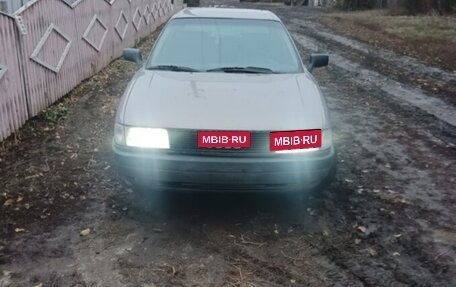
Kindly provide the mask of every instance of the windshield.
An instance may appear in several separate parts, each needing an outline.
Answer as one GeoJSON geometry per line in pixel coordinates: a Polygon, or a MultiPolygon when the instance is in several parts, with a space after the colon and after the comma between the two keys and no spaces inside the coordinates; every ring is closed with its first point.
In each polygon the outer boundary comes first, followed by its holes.
{"type": "Polygon", "coordinates": [[[258,72],[291,73],[302,72],[298,57],[288,34],[281,23],[275,21],[261,20],[194,18],[192,19],[175,19],[169,22],[155,46],[146,68],[151,69],[164,69],[176,71],[183,71],[238,72],[258,72]]]}

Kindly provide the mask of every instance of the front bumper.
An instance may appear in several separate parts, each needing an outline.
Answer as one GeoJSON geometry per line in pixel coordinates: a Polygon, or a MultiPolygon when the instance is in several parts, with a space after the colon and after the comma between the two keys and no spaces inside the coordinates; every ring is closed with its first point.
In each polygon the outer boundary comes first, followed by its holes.
{"type": "Polygon", "coordinates": [[[153,151],[145,149],[130,148],[113,144],[113,149],[121,176],[136,184],[176,190],[225,190],[234,191],[253,190],[258,191],[275,190],[273,191],[311,189],[331,178],[331,172],[335,169],[336,159],[335,151],[333,147],[327,150],[308,153],[286,154],[269,154],[265,156],[253,156],[249,157],[235,156],[221,156],[195,155],[178,154],[171,151],[153,151]]]}

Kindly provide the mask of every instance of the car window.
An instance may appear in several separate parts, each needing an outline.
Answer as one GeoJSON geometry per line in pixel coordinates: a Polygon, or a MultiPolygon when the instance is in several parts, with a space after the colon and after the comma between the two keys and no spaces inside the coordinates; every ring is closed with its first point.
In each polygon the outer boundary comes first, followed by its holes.
{"type": "Polygon", "coordinates": [[[259,67],[266,68],[279,73],[294,73],[300,71],[299,59],[288,34],[280,22],[264,20],[192,18],[193,19],[173,19],[166,27],[154,48],[147,67],[166,65],[181,66],[203,71],[225,67],[259,67]]]}

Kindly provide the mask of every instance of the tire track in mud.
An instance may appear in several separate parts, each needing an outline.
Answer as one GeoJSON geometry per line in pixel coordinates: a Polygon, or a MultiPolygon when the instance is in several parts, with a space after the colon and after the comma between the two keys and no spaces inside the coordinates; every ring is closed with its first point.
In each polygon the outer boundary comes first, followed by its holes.
{"type": "Polygon", "coordinates": [[[402,73],[415,74],[417,73],[425,77],[437,80],[443,83],[447,82],[451,83],[456,81],[456,72],[450,72],[437,67],[430,66],[415,58],[397,54],[395,52],[379,47],[375,47],[369,44],[365,43],[336,34],[327,28],[317,22],[304,19],[298,19],[294,18],[285,20],[288,23],[296,24],[300,28],[305,30],[307,35],[317,38],[320,42],[328,44],[330,43],[342,47],[348,48],[359,54],[360,51],[363,54],[375,54],[373,56],[392,65],[396,68],[401,69],[402,73]]]}
{"type": "MultiPolygon", "coordinates": [[[[299,286],[331,286],[336,282],[341,286],[364,286],[356,277],[347,275],[345,270],[339,268],[320,255],[318,251],[314,250],[307,258],[295,258],[297,251],[302,252],[302,249],[312,249],[303,241],[299,247],[300,250],[295,250],[291,255],[287,255],[281,250],[279,254],[275,254],[276,257],[282,256],[286,259],[279,264],[278,259],[272,260],[273,256],[272,254],[269,262],[267,258],[260,258],[255,254],[255,250],[244,249],[243,247],[234,247],[227,250],[223,248],[223,252],[227,261],[236,266],[242,266],[242,270],[247,270],[251,272],[252,282],[259,284],[278,284],[275,286],[291,286],[295,284],[299,286]]],[[[246,280],[250,279],[247,276],[246,280]]]]}
{"type": "Polygon", "coordinates": [[[405,83],[408,88],[415,87],[419,87],[420,92],[424,93],[428,97],[441,99],[454,106],[456,105],[456,72],[448,71],[435,66],[431,66],[415,58],[399,54],[393,51],[366,43],[361,42],[336,33],[318,22],[319,16],[321,13],[320,9],[310,9],[302,7],[295,7],[293,12],[278,6],[274,7],[265,5],[264,9],[272,9],[280,16],[289,29],[298,31],[301,35],[305,34],[308,41],[305,45],[312,45],[312,43],[318,43],[321,47],[323,52],[334,51],[340,56],[344,57],[354,63],[360,63],[369,69],[376,71],[386,77],[401,83],[405,83]]]}
{"type": "MultiPolygon", "coordinates": [[[[451,143],[456,146],[455,138],[456,132],[456,109],[454,105],[445,102],[453,103],[456,93],[456,72],[449,72],[436,67],[429,66],[417,59],[407,56],[397,54],[391,51],[339,35],[318,23],[318,18],[321,13],[321,9],[311,9],[304,7],[296,7],[292,9],[278,5],[259,4],[242,4],[241,7],[252,8],[260,8],[273,11],[281,18],[295,39],[296,43],[305,49],[304,56],[312,52],[330,52],[330,66],[334,64],[346,71],[344,79],[370,89],[383,89],[385,96],[397,98],[397,102],[392,106],[403,105],[408,105],[423,115],[420,117],[426,122],[429,115],[434,117],[434,128],[429,130],[433,132],[438,136],[445,133],[450,134],[446,139],[451,139],[451,143]],[[435,91],[435,85],[422,85],[421,79],[439,86],[435,91]]],[[[303,57],[304,62],[307,57],[303,57]]]]}
{"type": "MultiPolygon", "coordinates": [[[[443,156],[455,154],[440,141],[434,142],[433,136],[427,133],[420,134],[420,124],[412,118],[403,117],[400,109],[389,109],[395,106],[394,102],[384,101],[385,97],[377,96],[378,92],[367,93],[357,87],[343,90],[334,87],[329,95],[330,105],[337,122],[345,125],[336,124],[336,134],[346,135],[339,139],[340,150],[344,149],[346,154],[341,153],[341,159],[347,163],[342,166],[353,170],[339,169],[339,175],[343,178],[354,179],[358,187],[353,187],[353,193],[349,196],[355,200],[354,192],[368,193],[373,196],[372,202],[368,199],[361,201],[357,208],[371,210],[367,212],[361,218],[375,218],[373,211],[380,207],[386,210],[392,210],[396,213],[393,220],[381,217],[373,222],[384,227],[393,227],[388,234],[401,234],[402,238],[401,247],[407,255],[416,258],[405,264],[398,264],[399,269],[406,267],[398,276],[394,271],[387,278],[399,276],[400,281],[407,285],[414,283],[433,286],[432,281],[425,283],[417,279],[412,267],[407,269],[408,264],[429,277],[441,267],[443,271],[454,264],[451,263],[452,251],[443,265],[434,262],[438,267],[424,267],[416,264],[424,260],[430,263],[443,246],[434,246],[431,240],[427,239],[431,231],[427,228],[422,228],[415,220],[432,220],[435,228],[449,229],[455,224],[451,218],[455,211],[448,200],[455,197],[448,176],[455,171],[442,169],[440,163],[448,160],[443,156]],[[404,194],[404,188],[413,177],[424,180],[423,186],[413,185],[408,194],[404,194]],[[427,147],[421,152],[414,150],[421,145],[413,146],[413,141],[420,138],[427,147]],[[420,192],[425,192],[430,190],[437,192],[437,198],[433,198],[426,194],[419,195],[420,192]],[[432,175],[419,171],[429,171],[427,164],[434,165],[433,171],[439,170],[432,175]],[[392,145],[384,145],[388,138],[392,139],[392,145]],[[410,173],[403,173],[405,167],[412,168],[410,173]],[[387,208],[393,202],[402,206],[387,208]],[[406,135],[410,140],[396,141],[406,135]],[[406,195],[408,199],[403,204],[401,197],[406,195]],[[368,140],[373,136],[378,137],[376,141],[368,140]],[[434,218],[440,218],[441,222],[435,222],[434,218]],[[342,115],[351,114],[350,119],[342,115]],[[415,234],[413,239],[405,238],[415,234]],[[436,150],[428,148],[434,145],[436,150]],[[399,126],[397,122],[405,122],[399,126]],[[447,193],[440,196],[441,191],[447,193]],[[390,195],[388,189],[393,190],[390,195]],[[418,249],[422,254],[417,253],[418,249]]],[[[325,72],[319,73],[324,86],[329,88],[345,80],[340,78],[340,71],[329,69],[330,79],[321,78],[325,72]]],[[[386,252],[393,247],[386,235],[379,235],[377,246],[386,252]]],[[[344,255],[333,259],[346,265],[350,252],[344,251],[344,255]]],[[[451,281],[451,274],[443,275],[439,282],[451,281]]],[[[382,284],[380,280],[371,286],[378,286],[382,284]]],[[[385,262],[389,262],[392,258],[384,258],[385,262]]]]}
{"type": "MultiPolygon", "coordinates": [[[[351,81],[355,82],[360,85],[380,89],[388,95],[395,97],[401,101],[407,103],[424,111],[432,115],[446,124],[450,124],[452,128],[456,127],[456,119],[454,107],[437,98],[428,96],[419,89],[410,87],[398,82],[375,71],[365,68],[360,64],[351,61],[345,58],[332,49],[330,49],[331,57],[331,63],[353,75],[351,81]]],[[[321,50],[320,46],[311,38],[298,33],[291,33],[297,43],[314,52],[321,50]]]]}
{"type": "MultiPolygon", "coordinates": [[[[428,238],[433,228],[445,230],[454,227],[455,222],[451,218],[455,211],[450,202],[454,202],[455,195],[451,186],[455,183],[448,179],[456,174],[450,158],[454,158],[454,142],[455,136],[454,127],[442,126],[440,122],[425,116],[422,112],[416,113],[416,109],[384,96],[373,86],[362,82],[352,81],[356,74],[346,73],[345,69],[329,67],[328,73],[317,71],[317,77],[326,89],[330,108],[335,117],[336,127],[336,136],[346,134],[349,139],[339,139],[346,143],[342,146],[349,154],[341,152],[342,160],[357,159],[361,162],[348,162],[342,166],[355,168],[355,170],[338,172],[341,178],[365,177],[364,172],[372,179],[357,183],[364,187],[375,188],[375,185],[380,186],[379,192],[373,200],[382,202],[383,207],[395,200],[393,196],[384,196],[383,185],[395,184],[392,188],[396,191],[402,191],[404,185],[414,177],[428,182],[412,187],[408,196],[412,201],[407,204],[405,220],[408,224],[399,220],[389,222],[394,225],[408,226],[414,219],[431,220],[435,226],[423,228],[418,223],[413,223],[409,231],[416,234],[414,239],[403,243],[408,256],[413,256],[419,249],[423,255],[416,258],[416,262],[424,261],[428,263],[426,274],[431,277],[440,269],[445,270],[454,265],[455,252],[445,244],[440,246],[428,238]],[[435,253],[440,254],[440,250],[449,254],[442,265],[434,261],[435,253]],[[359,155],[360,151],[353,150],[354,146],[362,147],[365,158],[359,155]],[[408,173],[403,174],[404,168],[409,168],[413,166],[408,173]],[[385,144],[384,139],[392,139],[389,144],[385,144]],[[356,115],[351,117],[342,116],[345,114],[356,115]],[[429,190],[434,190],[434,194],[430,195],[429,190]],[[440,267],[435,268],[431,262],[440,267]],[[380,167],[378,172],[373,171],[380,167]],[[433,199],[435,192],[437,198],[433,199]],[[443,191],[443,195],[438,194],[443,191]]],[[[393,272],[389,278],[398,277],[398,282],[408,285],[413,283],[425,285],[433,285],[432,281],[425,283],[414,278],[413,269],[397,275],[393,272]]],[[[326,41],[312,39],[305,43],[304,55],[311,50],[318,51],[322,47],[327,47],[326,41]]],[[[299,37],[309,39],[307,30],[289,26],[299,37]]],[[[347,268],[347,262],[343,257],[349,258],[349,252],[344,252],[345,256],[330,257],[347,268]]],[[[441,274],[440,285],[450,281],[451,275],[441,274]]],[[[350,197],[354,197],[353,193],[360,189],[354,186],[350,197]]],[[[287,17],[287,13],[281,10],[282,18],[287,17]]],[[[383,281],[379,280],[373,286],[381,285],[383,281]]],[[[332,47],[334,53],[340,53],[336,48],[332,47]]],[[[390,245],[382,242],[378,247],[390,245]]],[[[302,12],[301,18],[306,18],[306,13],[302,12]]],[[[289,13],[296,17],[296,10],[289,13]]],[[[374,214],[366,214],[367,219],[374,214]]]]}

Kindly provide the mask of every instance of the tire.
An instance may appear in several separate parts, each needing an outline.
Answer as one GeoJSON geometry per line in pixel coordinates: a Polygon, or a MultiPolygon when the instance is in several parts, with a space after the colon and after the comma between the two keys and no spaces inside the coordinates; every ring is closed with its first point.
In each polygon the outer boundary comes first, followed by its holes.
{"type": "Polygon", "coordinates": [[[164,193],[161,189],[150,186],[147,186],[139,184],[134,184],[132,187],[133,193],[133,197],[132,208],[140,214],[150,215],[154,214],[160,210],[161,210],[163,203],[164,193]]]}
{"type": "Polygon", "coordinates": [[[310,189],[304,191],[303,194],[307,197],[318,197],[322,195],[323,191],[325,191],[335,179],[337,175],[337,149],[335,148],[334,147],[335,151],[335,156],[334,156],[332,164],[328,173],[326,177],[316,186],[310,189]]]}
{"type": "Polygon", "coordinates": [[[337,173],[337,152],[336,155],[334,158],[334,160],[330,170],[326,178],[320,183],[318,187],[320,190],[324,190],[325,189],[335,180],[337,173]]]}

